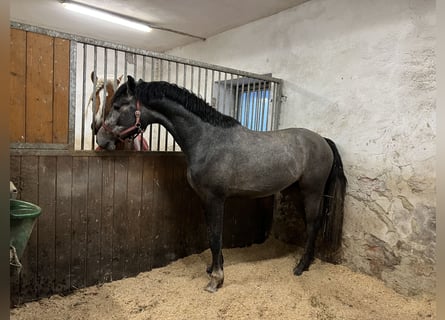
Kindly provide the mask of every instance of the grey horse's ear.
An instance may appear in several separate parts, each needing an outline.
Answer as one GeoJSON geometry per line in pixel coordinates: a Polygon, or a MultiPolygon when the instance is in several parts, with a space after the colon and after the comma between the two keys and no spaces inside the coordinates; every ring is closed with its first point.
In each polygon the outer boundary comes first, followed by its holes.
{"type": "Polygon", "coordinates": [[[140,78],[137,83],[137,85],[138,85],[144,82],[144,80],[140,78]]]}
{"type": "Polygon", "coordinates": [[[96,76],[94,71],[92,71],[90,77],[92,82],[94,83],[96,79],[96,83],[98,79],[97,76],[96,76]]]}
{"type": "Polygon", "coordinates": [[[128,81],[127,82],[127,93],[130,95],[134,95],[135,88],[136,86],[134,78],[131,76],[127,76],[128,81]]]}

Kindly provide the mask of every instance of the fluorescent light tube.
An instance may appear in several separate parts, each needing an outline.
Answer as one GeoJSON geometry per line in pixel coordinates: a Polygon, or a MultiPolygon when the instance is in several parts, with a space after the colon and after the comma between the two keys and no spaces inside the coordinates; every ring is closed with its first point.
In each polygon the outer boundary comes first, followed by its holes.
{"type": "Polygon", "coordinates": [[[140,31],[149,32],[152,30],[148,25],[123,18],[117,15],[114,15],[110,13],[102,11],[98,9],[94,9],[87,6],[83,6],[83,5],[71,2],[62,2],[63,6],[68,9],[76,12],[107,21],[113,23],[132,28],[140,31]]]}

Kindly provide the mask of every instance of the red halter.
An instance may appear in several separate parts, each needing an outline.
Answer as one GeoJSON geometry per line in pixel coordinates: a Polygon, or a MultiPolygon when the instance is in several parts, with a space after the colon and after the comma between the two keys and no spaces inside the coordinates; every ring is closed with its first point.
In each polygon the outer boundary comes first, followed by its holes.
{"type": "Polygon", "coordinates": [[[126,135],[135,130],[136,130],[136,133],[131,136],[130,135],[131,139],[134,139],[137,135],[141,134],[142,135],[144,131],[141,127],[141,124],[140,120],[141,116],[140,105],[139,100],[136,105],[135,118],[135,124],[132,126],[118,133],[115,133],[104,121],[102,125],[105,131],[112,134],[116,137],[121,141],[124,142],[127,137],[125,137],[126,135]]]}

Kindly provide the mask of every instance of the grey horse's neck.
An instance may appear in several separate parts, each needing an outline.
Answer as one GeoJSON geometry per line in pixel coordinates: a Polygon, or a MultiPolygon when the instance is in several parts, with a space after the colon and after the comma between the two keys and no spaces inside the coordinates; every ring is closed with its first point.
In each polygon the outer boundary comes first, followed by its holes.
{"type": "Polygon", "coordinates": [[[226,136],[233,127],[229,128],[221,127],[202,120],[199,116],[188,110],[178,103],[167,98],[150,102],[150,115],[154,123],[158,123],[164,126],[173,137],[189,160],[192,160],[198,152],[202,151],[206,144],[214,144],[216,136],[226,136]]]}

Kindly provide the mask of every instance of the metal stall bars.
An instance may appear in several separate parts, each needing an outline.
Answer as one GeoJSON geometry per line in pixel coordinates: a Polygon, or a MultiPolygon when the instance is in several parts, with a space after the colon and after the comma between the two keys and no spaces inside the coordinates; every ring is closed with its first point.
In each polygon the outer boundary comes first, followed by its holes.
{"type": "MultiPolygon", "coordinates": [[[[121,76],[123,84],[128,74],[133,76],[136,80],[140,78],[146,81],[166,81],[185,88],[198,95],[219,111],[235,118],[247,127],[253,130],[266,131],[277,129],[280,110],[281,80],[268,75],[261,75],[162,54],[140,49],[127,48],[123,46],[85,38],[72,41],[72,72],[76,75],[72,77],[73,84],[72,89],[76,90],[74,106],[76,110],[75,145],[75,150],[90,150],[95,148],[94,136],[90,124],[95,113],[94,108],[96,101],[96,95],[92,94],[94,88],[98,88],[109,79],[116,84],[121,76]],[[89,79],[92,71],[98,78],[89,79]]],[[[151,151],[181,151],[172,136],[161,125],[153,124],[146,129],[144,136],[147,140],[151,151]]],[[[105,89],[97,96],[103,101],[108,97],[105,89]]]]}

